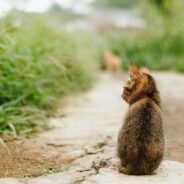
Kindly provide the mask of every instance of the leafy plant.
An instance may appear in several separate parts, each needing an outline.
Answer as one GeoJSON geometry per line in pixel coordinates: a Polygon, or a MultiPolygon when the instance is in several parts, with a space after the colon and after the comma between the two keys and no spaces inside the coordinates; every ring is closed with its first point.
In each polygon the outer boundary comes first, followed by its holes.
{"type": "Polygon", "coordinates": [[[63,97],[77,91],[87,89],[91,84],[93,77],[92,72],[88,72],[93,68],[94,63],[90,62],[92,55],[87,55],[86,48],[90,50],[90,45],[87,47],[83,47],[83,41],[88,38],[81,40],[76,39],[76,36],[57,29],[47,23],[47,20],[42,15],[30,15],[18,16],[14,14],[10,14],[10,15],[1,20],[0,27],[1,27],[0,38],[0,133],[10,133],[14,135],[21,134],[26,134],[37,131],[41,127],[45,127],[46,123],[43,123],[48,114],[48,112],[57,107],[63,97]],[[81,52],[84,57],[81,57],[81,52]]]}

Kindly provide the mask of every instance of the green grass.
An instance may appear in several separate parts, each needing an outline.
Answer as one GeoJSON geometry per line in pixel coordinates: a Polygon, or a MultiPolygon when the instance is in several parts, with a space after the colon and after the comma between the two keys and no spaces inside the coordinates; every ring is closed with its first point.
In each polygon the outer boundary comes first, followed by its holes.
{"type": "Polygon", "coordinates": [[[40,165],[39,168],[40,172],[39,170],[39,175],[43,175],[46,176],[52,174],[61,173],[69,170],[72,166],[72,164],[65,164],[62,168],[58,169],[50,168],[48,168],[44,166],[40,165]]]}
{"type": "Polygon", "coordinates": [[[37,15],[38,16],[28,16],[17,20],[11,16],[9,16],[1,20],[0,27],[0,87],[0,133],[19,134],[26,134],[31,133],[46,125],[45,120],[48,116],[49,111],[57,107],[65,96],[81,90],[87,89],[92,84],[94,72],[90,72],[94,65],[92,61],[92,54],[90,55],[86,50],[90,50],[90,42],[87,38],[83,38],[83,40],[78,40],[76,35],[72,35],[61,31],[57,31],[57,28],[48,25],[46,20],[42,17],[37,15]],[[18,26],[15,25],[17,21],[22,23],[18,26]]]}
{"type": "Polygon", "coordinates": [[[124,70],[128,70],[128,63],[132,62],[139,66],[144,65],[148,66],[151,70],[172,70],[182,72],[184,72],[184,49],[183,45],[184,41],[184,35],[182,29],[175,29],[174,28],[167,30],[161,30],[161,32],[147,29],[136,31],[138,30],[129,30],[125,31],[120,34],[106,38],[106,42],[105,46],[111,49],[113,53],[118,55],[122,57],[124,70]]]}
{"type": "Polygon", "coordinates": [[[140,1],[138,0],[96,0],[92,3],[93,5],[94,6],[98,8],[100,7],[101,8],[131,8],[132,6],[136,6],[134,5],[140,1]]]}
{"type": "Polygon", "coordinates": [[[152,4],[147,3],[147,1],[143,1],[141,6],[139,8],[139,12],[144,11],[142,14],[146,22],[146,25],[144,29],[134,29],[128,28],[124,30],[107,30],[106,35],[104,39],[101,43],[102,47],[111,49],[113,53],[122,56],[124,69],[128,70],[128,65],[131,61],[139,66],[144,65],[148,66],[152,70],[171,70],[180,72],[184,72],[184,21],[183,10],[182,8],[184,4],[181,1],[175,0],[172,2],[176,5],[171,7],[172,12],[169,16],[161,13],[152,4]]]}

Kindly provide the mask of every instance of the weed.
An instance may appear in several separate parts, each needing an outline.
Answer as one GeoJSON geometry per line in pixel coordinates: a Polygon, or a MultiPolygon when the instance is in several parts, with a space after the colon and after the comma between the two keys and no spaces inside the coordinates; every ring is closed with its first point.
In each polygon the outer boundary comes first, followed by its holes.
{"type": "MultiPolygon", "coordinates": [[[[0,27],[1,27],[0,48],[0,133],[7,133],[15,136],[21,134],[28,135],[29,133],[33,133],[46,126],[45,121],[48,116],[48,112],[57,107],[65,96],[77,91],[86,89],[90,86],[93,79],[93,74],[90,70],[92,65],[90,63],[92,57],[85,51],[91,47],[83,47],[84,42],[76,39],[76,36],[56,29],[57,28],[48,24],[44,16],[38,15],[25,15],[23,16],[14,16],[10,15],[1,20],[0,27]],[[18,26],[14,23],[21,22],[18,26]]],[[[89,44],[86,40],[85,44],[89,44]]]]}

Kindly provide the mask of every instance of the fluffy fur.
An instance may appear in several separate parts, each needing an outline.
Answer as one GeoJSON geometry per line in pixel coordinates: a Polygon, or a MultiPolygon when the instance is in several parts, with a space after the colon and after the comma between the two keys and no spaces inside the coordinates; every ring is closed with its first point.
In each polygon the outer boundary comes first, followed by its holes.
{"type": "Polygon", "coordinates": [[[120,67],[122,67],[121,62],[122,62],[120,57],[116,55],[112,54],[112,52],[108,50],[105,50],[103,56],[103,62],[105,63],[103,63],[106,70],[113,71],[121,71],[122,68],[120,67]]]}
{"type": "Polygon", "coordinates": [[[120,161],[119,171],[125,174],[132,175],[143,175],[152,174],[158,167],[162,160],[164,151],[164,143],[163,122],[161,113],[160,102],[160,97],[154,80],[152,76],[141,71],[132,63],[129,67],[131,79],[127,83],[125,87],[123,92],[122,97],[129,105],[128,111],[125,118],[124,123],[119,133],[118,140],[118,154],[120,161]]]}

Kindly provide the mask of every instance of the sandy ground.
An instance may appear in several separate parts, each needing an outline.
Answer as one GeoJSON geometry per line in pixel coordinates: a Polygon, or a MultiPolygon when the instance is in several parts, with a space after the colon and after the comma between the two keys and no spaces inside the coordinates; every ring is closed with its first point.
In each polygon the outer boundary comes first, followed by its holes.
{"type": "MultiPolygon", "coordinates": [[[[119,129],[123,122],[123,118],[127,110],[127,104],[121,99],[122,87],[128,77],[127,75],[115,76],[105,73],[104,73],[99,76],[99,80],[96,84],[93,89],[86,93],[69,99],[66,106],[58,110],[56,118],[51,118],[50,122],[54,128],[51,130],[40,134],[36,139],[36,141],[48,146],[49,145],[52,149],[61,150],[64,157],[75,158],[75,162],[72,162],[71,167],[65,172],[45,177],[39,177],[34,179],[18,180],[13,180],[10,182],[32,184],[39,184],[46,183],[50,184],[55,183],[60,184],[74,184],[81,183],[86,184],[90,183],[103,184],[103,183],[110,184],[114,181],[119,184],[123,176],[117,172],[118,159],[116,157],[116,140],[119,129]],[[104,176],[108,180],[103,180],[104,176]]],[[[154,73],[157,82],[161,93],[163,114],[165,126],[166,145],[165,160],[179,161],[180,162],[164,161],[157,173],[152,179],[148,177],[139,178],[140,183],[144,181],[156,182],[162,180],[170,184],[173,177],[174,172],[179,184],[184,180],[184,158],[183,154],[184,150],[184,145],[183,141],[184,135],[184,123],[183,119],[184,107],[184,76],[173,73],[154,73]]],[[[135,179],[127,183],[134,183],[135,179]]],[[[137,179],[135,183],[139,183],[137,179]]]]}
{"type": "MultiPolygon", "coordinates": [[[[52,145],[61,145],[65,148],[75,150],[75,145],[77,146],[76,151],[80,148],[90,147],[90,145],[98,144],[112,138],[115,144],[120,125],[123,123],[123,118],[127,110],[128,106],[121,98],[122,88],[123,85],[128,78],[128,75],[119,76],[115,76],[108,74],[102,74],[99,81],[93,89],[85,95],[75,98],[70,99],[67,107],[58,110],[58,114],[65,115],[65,117],[60,119],[51,119],[51,123],[57,128],[49,132],[46,132],[39,137],[52,145]]],[[[173,160],[177,161],[184,162],[184,123],[183,119],[184,107],[184,76],[173,73],[154,73],[153,75],[155,78],[161,95],[163,116],[164,120],[166,145],[165,159],[173,160]]]]}

